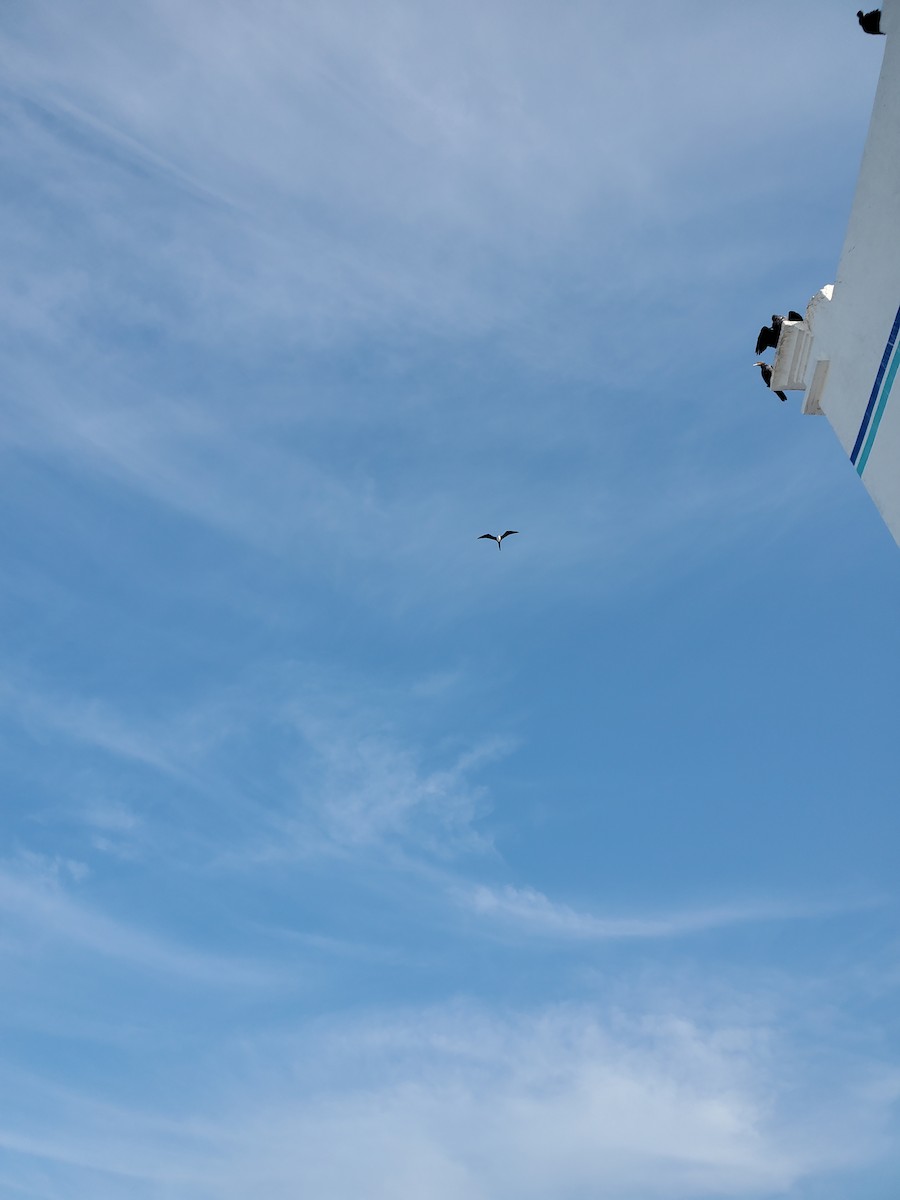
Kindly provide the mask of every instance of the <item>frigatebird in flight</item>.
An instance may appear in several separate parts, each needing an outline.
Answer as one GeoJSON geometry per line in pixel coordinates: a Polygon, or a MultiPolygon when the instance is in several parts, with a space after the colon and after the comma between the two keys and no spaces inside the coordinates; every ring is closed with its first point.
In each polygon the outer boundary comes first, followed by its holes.
{"type": "Polygon", "coordinates": [[[488,533],[479,536],[476,540],[480,540],[484,538],[496,541],[498,546],[498,550],[500,550],[502,540],[506,537],[519,532],[514,530],[508,530],[500,535],[496,535],[488,533]]]}

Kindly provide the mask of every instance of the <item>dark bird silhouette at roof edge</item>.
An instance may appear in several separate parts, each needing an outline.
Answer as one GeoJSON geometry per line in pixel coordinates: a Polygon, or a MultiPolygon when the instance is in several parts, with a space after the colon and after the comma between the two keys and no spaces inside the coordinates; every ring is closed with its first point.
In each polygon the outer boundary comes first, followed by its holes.
{"type": "Polygon", "coordinates": [[[803,321],[802,315],[794,310],[790,310],[786,317],[773,314],[770,326],[761,327],[757,340],[755,353],[760,354],[769,347],[776,348],[781,334],[782,325],[785,320],[794,321],[803,321]]]}
{"type": "Polygon", "coordinates": [[[484,538],[496,541],[498,546],[498,550],[501,549],[501,542],[506,537],[519,532],[511,529],[500,535],[495,535],[487,533],[479,536],[476,540],[480,540],[484,538]]]}
{"type": "Polygon", "coordinates": [[[876,9],[864,14],[863,10],[858,10],[857,15],[860,26],[865,33],[875,35],[880,35],[884,36],[883,32],[880,28],[881,10],[876,9]]]}
{"type": "MultiPolygon", "coordinates": [[[[771,389],[772,367],[768,364],[762,361],[758,361],[753,364],[760,367],[763,380],[766,386],[771,389]]],[[[787,398],[784,392],[776,390],[775,394],[783,403],[787,398]]]]}

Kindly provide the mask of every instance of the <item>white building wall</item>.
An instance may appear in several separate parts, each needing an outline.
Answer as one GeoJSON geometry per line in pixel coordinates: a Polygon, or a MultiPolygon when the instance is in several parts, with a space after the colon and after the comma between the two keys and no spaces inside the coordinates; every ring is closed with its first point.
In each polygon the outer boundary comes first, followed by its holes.
{"type": "Polygon", "coordinates": [[[884,58],[848,229],[833,288],[825,288],[811,300],[804,322],[784,325],[773,368],[772,389],[805,389],[804,413],[824,413],[895,538],[900,545],[900,0],[883,0],[881,26],[884,58]]]}

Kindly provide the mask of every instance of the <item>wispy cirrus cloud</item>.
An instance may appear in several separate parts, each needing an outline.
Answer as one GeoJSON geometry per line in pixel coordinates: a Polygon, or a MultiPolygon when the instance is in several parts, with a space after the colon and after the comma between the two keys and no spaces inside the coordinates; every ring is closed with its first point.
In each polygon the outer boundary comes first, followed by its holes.
{"type": "MultiPolygon", "coordinates": [[[[301,685],[290,671],[281,677],[266,675],[193,708],[148,720],[87,701],[6,683],[5,704],[45,742],[60,738],[75,748],[101,752],[204,798],[185,824],[179,799],[161,796],[152,823],[117,797],[88,795],[67,808],[65,819],[83,824],[93,849],[126,857],[143,850],[180,855],[188,841],[190,858],[207,870],[253,874],[270,866],[319,861],[355,873],[388,863],[412,885],[458,913],[476,916],[483,934],[575,943],[673,939],[754,923],[824,918],[874,905],[875,900],[821,903],[795,898],[712,903],[696,908],[609,915],[563,903],[532,887],[471,880],[474,864],[495,866],[504,857],[492,817],[492,797],[478,774],[513,755],[519,743],[512,735],[455,740],[438,751],[404,727],[425,696],[413,685],[407,695],[368,695],[343,680],[316,671],[301,685]],[[251,780],[234,775],[231,741],[237,734],[263,738],[272,746],[266,768],[251,780]]],[[[47,820],[60,819],[61,811],[49,811],[47,820]]]]}
{"type": "Polygon", "coordinates": [[[478,779],[479,773],[512,754],[517,744],[514,736],[456,737],[436,750],[404,728],[414,710],[445,703],[446,680],[435,694],[429,678],[422,693],[414,686],[378,696],[311,666],[302,684],[295,668],[265,672],[194,704],[148,715],[139,705],[121,709],[97,698],[41,687],[32,677],[17,678],[11,670],[0,684],[0,712],[11,726],[27,729],[37,745],[66,751],[66,764],[105,758],[152,782],[155,812],[140,814],[114,789],[77,788],[56,778],[53,753],[47,760],[48,789],[63,793],[47,803],[42,820],[83,823],[96,849],[132,852],[142,843],[171,855],[172,844],[189,835],[195,855],[217,865],[324,857],[355,859],[387,855],[411,865],[426,860],[447,863],[462,855],[481,854],[491,848],[489,791],[478,779]],[[264,738],[272,747],[267,763],[249,776],[236,766],[235,745],[251,737],[264,738]],[[357,689],[349,704],[344,686],[357,689]],[[195,800],[184,812],[186,795],[195,800]]]}
{"type": "Polygon", "coordinates": [[[206,986],[258,987],[273,980],[270,970],[248,961],[216,955],[111,916],[87,902],[73,891],[72,878],[82,879],[85,865],[27,854],[0,865],[0,911],[4,912],[8,954],[26,949],[37,935],[42,945],[54,946],[122,965],[128,969],[206,986]]]}
{"type": "Polygon", "coordinates": [[[0,1143],[21,1167],[19,1179],[41,1167],[52,1186],[80,1186],[95,1177],[92,1193],[112,1200],[174,1186],[185,1200],[213,1195],[235,1199],[258,1187],[277,1200],[308,1192],[341,1200],[364,1194],[376,1200],[412,1200],[425,1194],[443,1199],[517,1200],[553,1194],[576,1200],[603,1194],[671,1200],[780,1195],[819,1174],[887,1154],[891,1104],[900,1092],[898,1071],[861,1056],[834,1057],[836,1088],[816,1089],[809,1059],[827,1048],[802,1045],[745,1008],[741,1022],[715,1011],[699,1019],[676,1007],[650,1007],[645,1003],[628,1013],[579,1004],[499,1014],[470,1005],[331,1019],[304,1033],[281,1031],[258,1035],[221,1055],[214,1079],[185,1088],[176,1115],[156,1115],[151,1096],[140,1107],[61,1089],[33,1074],[16,1080],[20,1104],[0,1128],[0,1143]]]}
{"type": "Polygon", "coordinates": [[[676,938],[737,925],[759,922],[810,919],[847,911],[847,906],[810,904],[796,901],[773,901],[715,906],[640,916],[603,916],[554,901],[538,890],[527,887],[477,885],[457,892],[457,899],[462,906],[502,928],[528,936],[575,941],[608,941],[676,938]]]}
{"type": "Polygon", "coordinates": [[[43,739],[58,737],[77,746],[94,748],[117,758],[144,766],[163,774],[178,778],[186,778],[188,773],[165,730],[142,722],[129,721],[107,704],[96,699],[55,694],[34,684],[24,684],[9,677],[0,681],[0,710],[43,739]]]}
{"type": "Polygon", "coordinates": [[[444,859],[464,851],[484,850],[490,842],[477,829],[477,821],[487,813],[487,791],[472,780],[480,768],[507,756],[515,746],[513,739],[496,737],[475,744],[455,754],[445,765],[427,766],[413,748],[387,733],[365,728],[358,719],[341,725],[309,713],[296,716],[311,772],[301,790],[300,825],[310,819],[328,841],[348,850],[366,850],[392,843],[444,859]]]}

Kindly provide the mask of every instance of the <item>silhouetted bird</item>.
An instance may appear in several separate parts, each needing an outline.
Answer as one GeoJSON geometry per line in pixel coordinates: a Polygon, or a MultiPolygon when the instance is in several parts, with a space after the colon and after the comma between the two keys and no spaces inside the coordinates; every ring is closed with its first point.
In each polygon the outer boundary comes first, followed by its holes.
{"type": "Polygon", "coordinates": [[[512,534],[518,533],[518,531],[508,530],[500,535],[493,535],[488,533],[481,535],[475,540],[480,540],[483,538],[491,539],[496,541],[498,545],[498,550],[501,549],[501,543],[504,538],[512,534]]]}
{"type": "MultiPolygon", "coordinates": [[[[771,389],[772,367],[768,364],[762,361],[758,361],[753,364],[760,367],[763,380],[766,386],[771,389]]],[[[783,403],[787,398],[783,391],[776,391],[775,394],[783,403]]]]}
{"type": "Polygon", "coordinates": [[[756,344],[755,352],[759,355],[765,351],[769,347],[775,348],[777,346],[781,331],[783,318],[773,314],[772,321],[770,326],[764,326],[760,329],[756,344]]]}
{"type": "Polygon", "coordinates": [[[881,9],[876,9],[864,14],[862,10],[856,12],[861,29],[868,34],[884,36],[880,28],[881,9]]]}
{"type": "Polygon", "coordinates": [[[790,310],[786,318],[775,314],[772,315],[771,325],[762,327],[759,333],[755,351],[758,355],[768,348],[777,346],[781,333],[782,325],[784,320],[795,321],[803,321],[803,316],[794,310],[790,310]]]}

